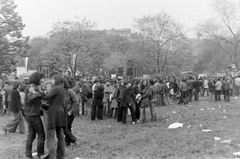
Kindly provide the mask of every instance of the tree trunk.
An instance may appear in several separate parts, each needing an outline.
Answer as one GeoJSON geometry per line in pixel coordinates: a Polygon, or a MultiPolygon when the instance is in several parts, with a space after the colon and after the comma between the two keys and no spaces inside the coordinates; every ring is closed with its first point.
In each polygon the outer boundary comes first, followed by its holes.
{"type": "Polygon", "coordinates": [[[161,72],[160,67],[160,50],[158,50],[157,54],[158,52],[157,59],[157,70],[159,74],[161,72]]]}

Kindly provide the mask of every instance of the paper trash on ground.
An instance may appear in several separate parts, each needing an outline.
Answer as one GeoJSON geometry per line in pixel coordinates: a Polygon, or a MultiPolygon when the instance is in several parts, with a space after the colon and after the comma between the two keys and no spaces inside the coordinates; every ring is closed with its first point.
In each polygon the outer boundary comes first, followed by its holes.
{"type": "Polygon", "coordinates": [[[31,154],[33,155],[31,156],[36,156],[37,154],[37,152],[35,152],[31,154]]]}
{"type": "Polygon", "coordinates": [[[222,143],[229,143],[233,140],[224,140],[222,141],[220,142],[222,143]]]}
{"type": "Polygon", "coordinates": [[[236,152],[232,154],[235,156],[240,156],[240,152],[236,152]]]}
{"type": "Polygon", "coordinates": [[[169,125],[168,129],[172,129],[179,128],[183,127],[183,123],[174,123],[170,125],[169,125]]]}
{"type": "Polygon", "coordinates": [[[204,129],[201,131],[206,132],[211,132],[213,130],[208,129],[204,129]]]}
{"type": "Polygon", "coordinates": [[[174,110],[173,113],[176,113],[174,110]]]}
{"type": "Polygon", "coordinates": [[[186,128],[190,128],[192,126],[190,125],[186,128]]]}
{"type": "Polygon", "coordinates": [[[215,110],[215,108],[212,108],[212,110],[215,110]]]}
{"type": "Polygon", "coordinates": [[[223,118],[227,118],[225,115],[223,118]]]}
{"type": "Polygon", "coordinates": [[[200,109],[202,111],[205,109],[200,109]]]}
{"type": "Polygon", "coordinates": [[[214,137],[214,138],[215,141],[219,141],[222,140],[218,137],[214,137]]]}
{"type": "Polygon", "coordinates": [[[83,158],[77,157],[74,159],[81,159],[83,158]]]}

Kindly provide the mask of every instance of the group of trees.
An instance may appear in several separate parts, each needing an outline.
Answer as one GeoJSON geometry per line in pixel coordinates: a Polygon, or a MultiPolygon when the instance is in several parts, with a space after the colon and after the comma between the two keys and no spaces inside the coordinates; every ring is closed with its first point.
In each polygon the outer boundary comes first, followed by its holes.
{"type": "MultiPolygon", "coordinates": [[[[164,12],[154,15],[135,18],[135,27],[139,32],[133,33],[130,38],[126,38],[119,36],[108,35],[106,30],[96,30],[96,23],[90,21],[86,19],[81,19],[77,17],[74,21],[59,21],[53,24],[53,29],[49,32],[47,37],[37,37],[33,38],[28,42],[28,37],[22,37],[21,31],[24,27],[20,17],[14,10],[16,7],[11,0],[0,0],[1,5],[0,16],[1,27],[0,32],[1,38],[0,53],[2,57],[11,59],[14,52],[14,57],[19,56],[29,56],[30,67],[36,69],[37,65],[44,64],[50,64],[63,71],[67,69],[71,71],[73,78],[78,71],[82,74],[86,73],[97,74],[103,70],[114,73],[119,65],[127,69],[129,60],[141,67],[150,74],[157,74],[168,75],[173,73],[178,74],[182,71],[194,71],[200,73],[207,72],[209,73],[220,72],[230,65],[234,63],[239,70],[239,48],[240,38],[239,34],[240,28],[240,23],[239,12],[236,4],[226,0],[217,0],[213,5],[213,9],[217,12],[216,16],[197,26],[196,32],[199,38],[190,39],[185,36],[184,30],[184,26],[176,22],[171,16],[164,12]],[[11,43],[8,37],[13,37],[15,40],[11,43]]],[[[1,68],[7,60],[0,59],[1,68]]]]}

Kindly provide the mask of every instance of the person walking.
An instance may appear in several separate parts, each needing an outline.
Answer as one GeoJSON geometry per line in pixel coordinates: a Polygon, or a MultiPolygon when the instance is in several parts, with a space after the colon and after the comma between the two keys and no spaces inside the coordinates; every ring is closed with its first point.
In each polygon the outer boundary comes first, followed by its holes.
{"type": "Polygon", "coordinates": [[[65,101],[65,91],[62,85],[62,78],[60,75],[56,74],[52,76],[52,82],[53,86],[50,92],[42,97],[43,100],[49,100],[48,117],[48,136],[47,134],[48,139],[49,155],[49,159],[64,159],[65,157],[65,150],[64,131],[65,127],[66,129],[67,117],[67,109],[65,101]],[[57,143],[57,150],[55,147],[55,137],[56,135],[58,140],[57,143]]]}
{"type": "Polygon", "coordinates": [[[28,124],[28,134],[26,144],[26,155],[29,159],[33,159],[32,154],[32,144],[36,137],[36,135],[38,136],[37,145],[37,156],[40,157],[44,155],[44,151],[45,133],[43,123],[40,116],[41,116],[41,97],[43,94],[41,90],[41,86],[40,82],[44,75],[38,72],[35,72],[30,76],[29,81],[30,87],[26,89],[25,106],[24,113],[25,111],[25,118],[28,124]]]}
{"type": "Polygon", "coordinates": [[[22,109],[21,98],[19,92],[20,86],[21,88],[21,83],[19,81],[15,81],[13,84],[13,88],[12,92],[11,97],[10,110],[11,111],[13,112],[14,119],[4,127],[3,128],[6,136],[8,131],[10,133],[15,133],[17,129],[18,125],[19,127],[19,132],[20,134],[24,134],[25,133],[24,120],[22,113],[22,109]]]}

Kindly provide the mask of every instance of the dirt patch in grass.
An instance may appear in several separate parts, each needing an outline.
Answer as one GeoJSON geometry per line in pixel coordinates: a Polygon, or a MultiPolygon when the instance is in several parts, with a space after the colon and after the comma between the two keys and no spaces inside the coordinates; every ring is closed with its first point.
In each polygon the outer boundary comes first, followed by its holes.
{"type": "MultiPolygon", "coordinates": [[[[156,107],[158,121],[141,124],[132,125],[128,115],[128,124],[124,125],[112,119],[108,119],[101,121],[91,122],[89,116],[76,117],[73,126],[73,133],[78,137],[78,145],[66,148],[66,158],[73,159],[77,157],[85,159],[92,158],[96,159],[131,158],[149,158],[188,159],[208,159],[234,158],[233,153],[240,151],[240,112],[239,99],[232,98],[231,103],[219,102],[211,102],[205,97],[197,102],[192,102],[187,105],[178,105],[173,102],[169,107],[156,107]],[[174,129],[167,129],[170,124],[175,122],[179,122],[184,124],[182,128],[174,129]],[[220,143],[222,141],[232,139],[231,143],[220,143]],[[215,141],[213,137],[219,137],[221,141],[215,141]],[[210,129],[210,132],[203,132],[202,129],[210,129]]],[[[0,155],[2,159],[24,158],[26,135],[16,133],[5,136],[1,130],[0,137],[0,155]]],[[[12,118],[1,115],[0,125],[3,126],[12,118]]],[[[36,142],[35,140],[33,150],[36,151],[36,142]]],[[[150,117],[148,110],[148,120],[150,117]]]]}

